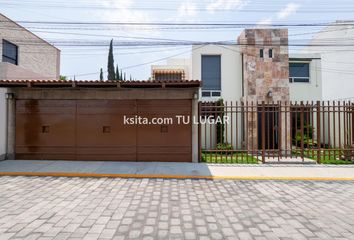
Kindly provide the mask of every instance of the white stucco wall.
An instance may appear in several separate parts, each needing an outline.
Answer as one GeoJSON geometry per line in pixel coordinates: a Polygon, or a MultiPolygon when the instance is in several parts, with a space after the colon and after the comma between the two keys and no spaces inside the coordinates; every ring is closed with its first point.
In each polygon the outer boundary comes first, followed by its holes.
{"type": "Polygon", "coordinates": [[[305,62],[310,64],[310,79],[309,83],[289,83],[290,101],[318,101],[322,100],[322,81],[321,62],[320,55],[316,54],[294,54],[290,56],[289,62],[305,62]]]}
{"type": "MultiPolygon", "coordinates": [[[[192,75],[193,79],[199,79],[203,81],[201,74],[201,63],[202,55],[221,55],[221,96],[224,100],[224,103],[230,106],[232,101],[234,107],[236,101],[240,101],[242,97],[242,56],[239,47],[235,46],[225,46],[209,45],[203,46],[197,45],[192,47],[192,75]]],[[[225,115],[229,117],[230,124],[225,124],[225,141],[232,145],[233,149],[239,149],[242,147],[241,132],[241,114],[234,112],[235,113],[226,112],[225,115]],[[235,132],[236,126],[240,131],[235,132]],[[232,130],[231,124],[233,128],[232,130]]],[[[215,149],[216,145],[216,130],[214,126],[212,127],[208,124],[202,124],[201,129],[202,139],[208,139],[202,143],[202,149],[215,149]],[[202,136],[208,136],[205,138],[202,136]]],[[[200,100],[205,101],[215,101],[221,97],[201,97],[201,93],[200,92],[200,100]]],[[[237,109],[233,108],[233,112],[237,109]]]]}
{"type": "MultiPolygon", "coordinates": [[[[199,79],[203,80],[201,76],[201,63],[202,55],[221,55],[221,97],[226,101],[240,101],[242,94],[242,56],[240,50],[238,46],[226,46],[208,45],[204,46],[196,45],[192,47],[192,79],[199,79]]],[[[220,98],[218,97],[211,98],[213,97],[204,98],[203,96],[202,100],[209,101],[214,100],[220,98]]]]}
{"type": "Polygon", "coordinates": [[[338,53],[327,53],[321,54],[322,62],[322,68],[323,90],[323,100],[343,100],[354,97],[354,51],[350,51],[346,52],[345,51],[338,53]]]}
{"type": "Polygon", "coordinates": [[[311,46],[305,48],[302,52],[309,53],[319,53],[321,56],[321,65],[320,69],[322,74],[322,100],[343,100],[354,97],[354,40],[354,21],[338,21],[325,28],[314,36],[310,43],[311,46]]]}

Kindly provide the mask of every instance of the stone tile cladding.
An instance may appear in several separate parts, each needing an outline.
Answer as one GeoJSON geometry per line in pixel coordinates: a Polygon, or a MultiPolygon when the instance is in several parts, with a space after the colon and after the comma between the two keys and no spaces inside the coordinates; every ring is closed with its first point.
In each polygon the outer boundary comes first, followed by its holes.
{"type": "MultiPolygon", "coordinates": [[[[288,33],[288,29],[245,29],[238,38],[238,43],[242,45],[243,61],[243,82],[244,96],[242,100],[252,102],[256,105],[263,101],[267,104],[289,101],[289,74],[288,33]],[[273,52],[273,57],[269,57],[269,51],[271,48],[273,52]],[[261,49],[263,49],[263,57],[260,56],[261,49]],[[267,96],[270,91],[272,96],[267,96]]],[[[245,143],[250,148],[257,148],[258,144],[257,127],[258,121],[256,113],[248,113],[248,121],[245,123],[247,136],[245,143]]],[[[281,129],[281,140],[280,147],[284,150],[286,140],[290,145],[290,126],[286,129],[281,129]]],[[[284,127],[285,114],[281,114],[279,119],[284,127]]]]}

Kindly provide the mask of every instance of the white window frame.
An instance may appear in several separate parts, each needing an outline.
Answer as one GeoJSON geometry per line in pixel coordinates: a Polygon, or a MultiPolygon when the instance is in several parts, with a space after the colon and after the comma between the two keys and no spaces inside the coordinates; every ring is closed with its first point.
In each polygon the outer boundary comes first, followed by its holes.
{"type": "Polygon", "coordinates": [[[294,84],[292,83],[299,84],[311,84],[311,61],[289,61],[289,81],[291,78],[291,82],[288,83],[290,84],[294,84]],[[290,77],[290,64],[292,63],[305,63],[309,64],[309,76],[308,78],[306,77],[290,77]],[[308,81],[309,82],[294,82],[294,80],[295,78],[300,79],[308,79],[308,81]]]}
{"type": "Polygon", "coordinates": [[[200,55],[200,69],[201,71],[202,61],[202,57],[205,56],[220,56],[220,62],[221,66],[220,73],[220,85],[221,89],[219,90],[205,90],[201,88],[200,93],[201,98],[218,99],[222,98],[222,93],[223,83],[222,78],[223,80],[223,75],[222,71],[223,67],[222,66],[223,62],[223,58],[222,53],[203,53],[201,54],[200,55]],[[205,92],[209,92],[210,94],[210,96],[203,96],[204,91],[205,92]],[[213,93],[217,93],[216,92],[220,93],[220,96],[212,96],[213,93]]]}

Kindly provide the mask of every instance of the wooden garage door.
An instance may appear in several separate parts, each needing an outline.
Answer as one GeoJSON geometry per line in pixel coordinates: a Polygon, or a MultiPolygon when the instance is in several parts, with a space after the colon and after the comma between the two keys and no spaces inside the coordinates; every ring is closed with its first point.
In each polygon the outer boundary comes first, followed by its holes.
{"type": "Polygon", "coordinates": [[[17,100],[16,105],[16,159],[85,160],[145,161],[191,161],[191,124],[177,124],[175,115],[191,116],[191,100],[59,100],[17,100]],[[157,117],[174,119],[173,124],[163,125],[130,125],[124,124],[124,115],[128,117],[140,116],[150,118],[157,117]]]}

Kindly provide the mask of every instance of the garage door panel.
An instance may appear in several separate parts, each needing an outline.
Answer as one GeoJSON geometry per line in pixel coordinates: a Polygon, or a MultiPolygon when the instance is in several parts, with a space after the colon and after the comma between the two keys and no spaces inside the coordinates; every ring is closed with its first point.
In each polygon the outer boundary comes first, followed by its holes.
{"type": "Polygon", "coordinates": [[[16,105],[16,158],[26,159],[68,159],[75,155],[75,101],[67,100],[58,101],[50,100],[17,100],[16,105]]]}
{"type": "Polygon", "coordinates": [[[106,146],[111,147],[115,146],[118,147],[122,145],[136,145],[136,127],[133,125],[123,125],[123,115],[116,116],[112,115],[77,115],[77,146],[80,147],[91,146],[102,147],[106,146]]]}
{"type": "Polygon", "coordinates": [[[191,126],[182,124],[184,125],[148,125],[138,126],[138,145],[151,145],[172,146],[191,146],[191,126]]]}
{"type": "Polygon", "coordinates": [[[164,161],[187,162],[191,162],[191,123],[187,124],[177,124],[176,114],[177,115],[191,116],[191,100],[138,100],[138,115],[142,117],[147,118],[150,120],[155,117],[165,119],[171,118],[173,122],[166,122],[162,124],[152,125],[137,125],[137,155],[138,161],[164,161]]]}
{"type": "Polygon", "coordinates": [[[136,114],[136,102],[133,100],[78,100],[77,107],[77,159],[98,160],[134,161],[136,160],[136,127],[133,125],[124,125],[124,115],[133,116],[136,114]]]}
{"type": "Polygon", "coordinates": [[[74,114],[76,111],[76,101],[74,100],[59,100],[61,101],[53,100],[17,100],[16,103],[16,112],[22,114],[20,113],[27,114],[41,113],[44,114],[74,114]]]}
{"type": "Polygon", "coordinates": [[[137,100],[137,105],[138,109],[137,110],[139,114],[149,114],[154,113],[155,116],[161,116],[161,114],[169,116],[182,115],[190,115],[191,111],[191,101],[189,100],[137,100]]]}
{"type": "Polygon", "coordinates": [[[72,160],[76,158],[76,151],[75,147],[44,147],[40,146],[42,147],[17,147],[16,150],[16,159],[26,159],[45,160],[72,160]]]}
{"type": "Polygon", "coordinates": [[[134,100],[77,100],[77,111],[78,115],[83,115],[81,114],[88,115],[108,114],[111,115],[131,115],[136,114],[136,101],[134,100]]]}

